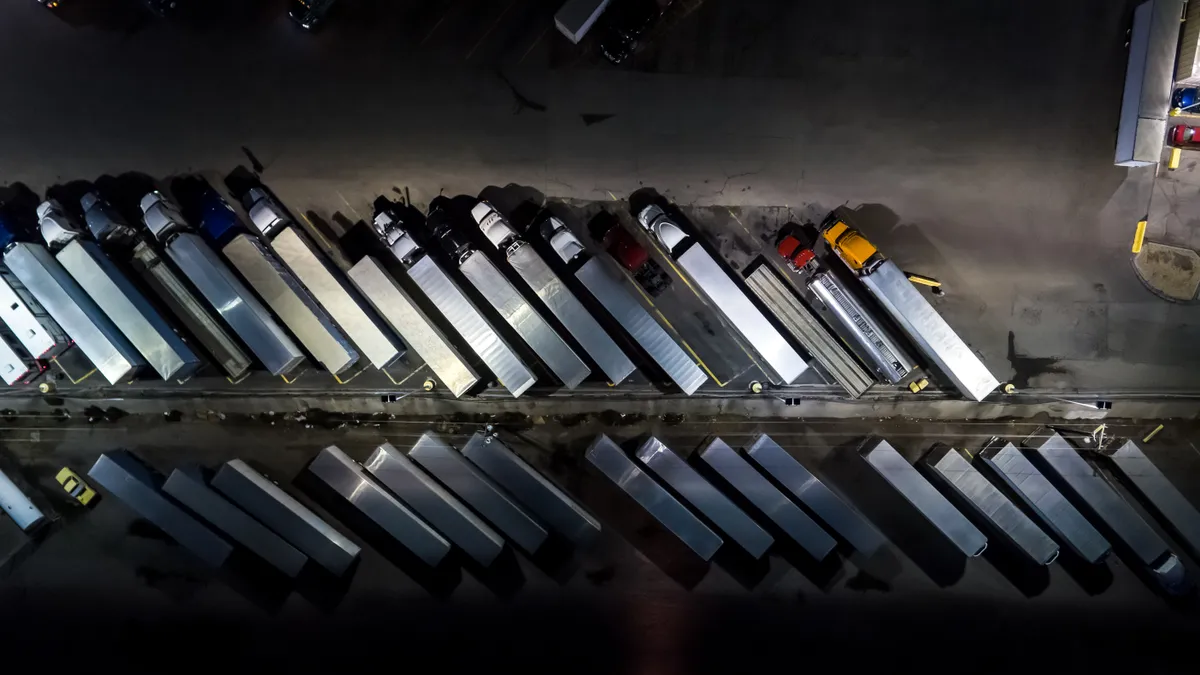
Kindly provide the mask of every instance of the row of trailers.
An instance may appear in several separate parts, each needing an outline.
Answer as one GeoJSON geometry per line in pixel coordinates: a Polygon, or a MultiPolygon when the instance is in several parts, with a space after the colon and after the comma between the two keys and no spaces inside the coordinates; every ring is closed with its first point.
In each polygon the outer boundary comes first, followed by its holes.
{"type": "MultiPolygon", "coordinates": [[[[1102,565],[1115,547],[1127,563],[1171,597],[1191,594],[1193,585],[1173,547],[1098,469],[1063,437],[1054,432],[1020,448],[996,438],[975,454],[938,445],[913,465],[884,439],[871,438],[857,449],[862,461],[965,558],[979,557],[992,542],[1037,568],[1053,564],[1063,549],[1084,565],[1102,565]]],[[[459,451],[434,433],[426,433],[406,451],[384,442],[361,464],[333,445],[321,451],[306,469],[305,479],[312,479],[423,562],[436,569],[454,549],[485,569],[510,546],[533,557],[553,538],[579,549],[593,544],[603,529],[599,520],[491,433],[477,432],[459,451]]],[[[597,475],[607,478],[703,561],[710,561],[724,546],[736,547],[758,560],[779,544],[801,549],[817,562],[829,559],[839,549],[869,558],[889,544],[885,537],[858,509],[766,434],[741,451],[716,438],[685,458],[654,437],[626,449],[602,434],[588,446],[584,457],[597,475]]],[[[214,472],[198,466],[178,467],[165,479],[125,450],[102,455],[88,473],[91,479],[202,560],[220,568],[239,547],[254,554],[286,576],[295,579],[310,562],[336,576],[344,576],[360,555],[360,546],[247,463],[233,459],[214,472]]],[[[1099,459],[1143,501],[1164,528],[1193,556],[1200,554],[1200,513],[1131,441],[1106,448],[1099,459]]],[[[0,497],[15,519],[22,508],[7,481],[0,481],[0,497]]]]}
{"type": "MultiPolygon", "coordinates": [[[[426,215],[380,197],[371,225],[392,261],[366,255],[346,270],[335,269],[265,186],[251,188],[240,198],[254,229],[205,181],[187,215],[162,190],[147,191],[138,205],[142,227],[133,226],[97,192],[88,192],[75,207],[50,198],[36,207],[36,227],[22,228],[14,218],[0,219],[0,317],[8,333],[0,344],[0,373],[9,384],[27,382],[74,345],[111,385],[156,375],[167,383],[189,380],[207,361],[236,384],[257,367],[290,382],[314,362],[343,382],[366,368],[388,369],[412,351],[433,373],[426,383],[461,397],[493,379],[516,398],[542,378],[572,390],[596,374],[617,386],[646,363],[655,372],[650,378],[691,396],[710,379],[678,335],[623,273],[616,259],[592,253],[560,218],[544,215],[521,234],[488,202],[477,202],[467,223],[439,197],[426,215]]],[[[916,361],[883,324],[895,326],[968,398],[982,401],[999,383],[896,265],[879,255],[862,256],[865,239],[836,217],[823,227],[830,247],[889,317],[877,321],[838,275],[789,249],[780,252],[803,277],[810,295],[828,309],[823,320],[799,299],[805,294],[777,265],[760,264],[744,278],[731,274],[724,263],[663,208],[651,204],[637,213],[638,222],[688,284],[721,316],[731,336],[748,349],[771,384],[794,385],[816,360],[822,372],[856,398],[878,381],[904,385],[920,378],[916,361]]]]}

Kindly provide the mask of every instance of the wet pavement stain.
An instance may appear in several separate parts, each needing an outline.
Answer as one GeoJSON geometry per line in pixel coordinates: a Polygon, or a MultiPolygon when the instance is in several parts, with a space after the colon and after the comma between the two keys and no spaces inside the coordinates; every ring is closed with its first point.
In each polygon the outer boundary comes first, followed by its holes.
{"type": "Polygon", "coordinates": [[[1070,372],[1068,368],[1058,364],[1058,359],[1031,357],[1017,354],[1015,347],[1015,335],[1014,331],[1009,331],[1008,336],[1007,358],[1014,373],[1010,381],[1018,390],[1029,387],[1031,379],[1037,376],[1047,374],[1066,374],[1070,372]]]}
{"type": "Polygon", "coordinates": [[[847,580],[845,587],[850,590],[867,591],[876,591],[885,593],[891,591],[891,585],[886,582],[871,575],[864,571],[860,570],[855,576],[847,580]]]}
{"type": "Polygon", "coordinates": [[[171,537],[152,523],[143,519],[137,519],[130,523],[128,530],[128,534],[135,537],[152,540],[161,541],[170,546],[176,546],[177,542],[171,537]]]}
{"type": "Polygon", "coordinates": [[[598,586],[602,586],[612,580],[616,575],[616,566],[612,564],[608,564],[597,569],[585,572],[585,578],[594,585],[598,586]]]}

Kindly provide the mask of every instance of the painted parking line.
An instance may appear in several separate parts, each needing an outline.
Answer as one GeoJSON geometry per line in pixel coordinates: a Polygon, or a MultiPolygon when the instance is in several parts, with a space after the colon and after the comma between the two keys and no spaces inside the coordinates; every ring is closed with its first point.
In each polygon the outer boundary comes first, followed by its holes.
{"type": "Polygon", "coordinates": [[[521,64],[541,41],[549,30],[551,26],[547,25],[524,53],[518,63],[518,65],[521,64]]]}
{"type": "Polygon", "coordinates": [[[510,1],[475,44],[467,54],[463,61],[469,61],[472,56],[475,52],[484,42],[504,17],[517,0],[510,0],[510,1]]]}
{"type": "Polygon", "coordinates": [[[423,46],[442,24],[449,15],[458,7],[459,3],[454,3],[446,9],[446,10],[417,45],[423,46]]]}

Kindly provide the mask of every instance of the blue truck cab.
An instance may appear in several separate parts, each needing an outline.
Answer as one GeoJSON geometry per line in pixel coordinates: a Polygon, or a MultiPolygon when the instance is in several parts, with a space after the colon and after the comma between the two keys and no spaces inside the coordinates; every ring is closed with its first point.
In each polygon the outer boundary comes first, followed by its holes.
{"type": "Polygon", "coordinates": [[[206,186],[198,200],[200,219],[200,232],[214,247],[221,249],[239,234],[248,233],[247,229],[231,206],[210,186],[206,186]]]}

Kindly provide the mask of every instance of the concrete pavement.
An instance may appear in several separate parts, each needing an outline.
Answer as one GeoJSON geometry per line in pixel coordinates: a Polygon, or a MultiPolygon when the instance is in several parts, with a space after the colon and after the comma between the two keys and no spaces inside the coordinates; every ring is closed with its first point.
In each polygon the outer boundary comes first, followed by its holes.
{"type": "Polygon", "coordinates": [[[721,207],[732,207],[763,232],[783,214],[821,214],[838,205],[863,206],[863,231],[903,267],[943,279],[948,295],[937,305],[1001,379],[1027,374],[1032,385],[1059,388],[1196,389],[1200,375],[1190,347],[1200,322],[1189,310],[1168,307],[1141,286],[1126,264],[1130,225],[1145,214],[1152,182],[1150,171],[1111,167],[1111,146],[1126,55],[1121,45],[1131,2],[1105,5],[1059,0],[1031,9],[944,8],[942,4],[798,7],[779,2],[762,9],[710,0],[669,25],[629,72],[613,69],[591,57],[566,58],[559,36],[540,27],[548,8],[536,2],[478,11],[485,3],[453,3],[440,15],[429,4],[389,11],[376,2],[315,37],[300,34],[270,7],[225,32],[155,24],[131,32],[64,25],[36,7],[13,8],[0,30],[0,79],[17,104],[0,108],[0,176],[34,187],[132,169],[160,177],[194,169],[219,175],[246,161],[243,145],[262,161],[266,180],[295,211],[360,219],[374,196],[403,188],[419,206],[438,194],[478,194],[486,185],[527,185],[552,198],[610,201],[647,186],[697,210],[697,222],[712,232],[731,226],[721,207]],[[1054,363],[1042,372],[1017,373],[1014,363],[1054,363]],[[589,127],[582,115],[612,115],[589,127]]]}

